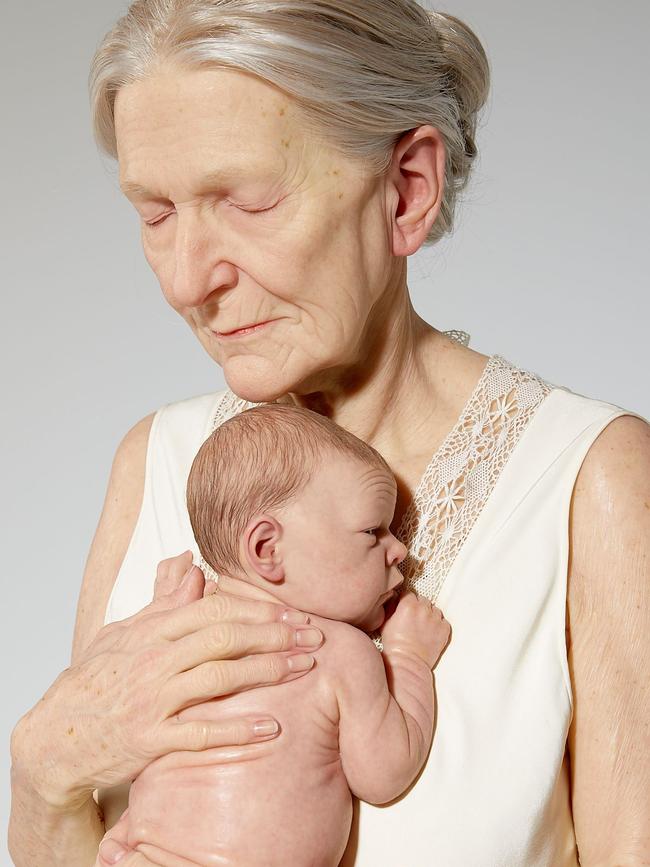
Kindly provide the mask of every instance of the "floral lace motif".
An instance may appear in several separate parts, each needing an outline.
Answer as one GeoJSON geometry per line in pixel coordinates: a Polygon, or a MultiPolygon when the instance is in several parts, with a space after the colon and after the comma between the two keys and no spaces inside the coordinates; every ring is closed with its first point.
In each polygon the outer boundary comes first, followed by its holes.
{"type": "Polygon", "coordinates": [[[454,561],[488,499],[507,461],[532,417],[553,387],[532,373],[521,370],[499,355],[490,358],[459,419],[432,458],[403,517],[396,535],[408,548],[407,556],[398,567],[405,578],[405,587],[434,602],[454,561]]]}
{"type": "MultiPolygon", "coordinates": [[[[508,459],[537,409],[553,387],[533,373],[521,370],[501,356],[493,355],[489,359],[475,388],[455,425],[431,459],[395,534],[407,546],[408,554],[399,567],[405,578],[405,587],[434,602],[454,561],[488,499],[508,459]]],[[[212,430],[237,413],[258,405],[240,398],[228,389],[216,408],[212,430]]],[[[444,333],[467,347],[470,337],[465,331],[452,331],[444,333]]],[[[379,636],[375,632],[374,641],[381,647],[379,636]]],[[[210,569],[213,581],[219,577],[210,569]]]]}

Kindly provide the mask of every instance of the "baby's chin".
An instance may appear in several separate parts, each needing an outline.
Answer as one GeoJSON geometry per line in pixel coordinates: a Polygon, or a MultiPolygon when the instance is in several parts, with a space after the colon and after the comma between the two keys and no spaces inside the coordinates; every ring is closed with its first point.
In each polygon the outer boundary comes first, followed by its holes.
{"type": "Polygon", "coordinates": [[[361,624],[359,628],[368,633],[378,630],[384,623],[386,619],[387,613],[385,609],[385,605],[379,605],[375,611],[361,624]]]}

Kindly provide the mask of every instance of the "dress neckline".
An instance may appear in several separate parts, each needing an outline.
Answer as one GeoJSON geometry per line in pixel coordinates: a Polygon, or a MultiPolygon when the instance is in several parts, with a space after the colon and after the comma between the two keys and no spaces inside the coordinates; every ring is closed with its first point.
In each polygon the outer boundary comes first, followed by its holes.
{"type": "MultiPolygon", "coordinates": [[[[554,387],[533,372],[521,369],[499,354],[490,355],[456,422],[431,457],[394,534],[407,546],[407,557],[398,565],[405,579],[405,587],[435,602],[449,572],[498,480],[502,470],[540,405],[554,387]]],[[[244,400],[227,388],[218,402],[212,420],[212,430],[232,415],[257,404],[244,400]]]]}
{"type": "Polygon", "coordinates": [[[430,458],[414,490],[409,504],[403,514],[399,525],[395,532],[395,536],[406,545],[410,547],[413,540],[404,539],[402,535],[405,528],[412,519],[413,512],[417,507],[427,480],[431,474],[432,468],[436,465],[471,415],[473,406],[479,392],[483,391],[485,383],[489,378],[498,361],[506,361],[497,355],[490,355],[473,389],[465,403],[455,423],[430,458]]]}

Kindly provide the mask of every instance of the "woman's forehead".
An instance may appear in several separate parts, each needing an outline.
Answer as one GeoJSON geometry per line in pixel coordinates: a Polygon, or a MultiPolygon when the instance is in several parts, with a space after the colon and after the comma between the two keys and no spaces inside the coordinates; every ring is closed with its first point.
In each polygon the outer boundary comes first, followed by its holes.
{"type": "Polygon", "coordinates": [[[293,153],[304,151],[304,142],[292,100],[273,87],[251,75],[226,69],[160,71],[148,78],[125,86],[118,93],[115,104],[115,122],[122,179],[125,184],[138,183],[142,180],[131,176],[136,172],[131,162],[146,163],[165,154],[197,158],[208,152],[211,163],[218,157],[220,171],[225,174],[238,172],[245,164],[258,164],[262,170],[281,167],[293,153]]]}
{"type": "Polygon", "coordinates": [[[297,110],[297,103],[277,87],[246,71],[214,67],[206,68],[188,68],[175,65],[160,66],[144,78],[132,82],[120,88],[116,97],[116,106],[133,106],[140,110],[144,101],[148,109],[183,117],[205,107],[206,113],[224,117],[251,114],[272,118],[289,118],[297,110]]]}

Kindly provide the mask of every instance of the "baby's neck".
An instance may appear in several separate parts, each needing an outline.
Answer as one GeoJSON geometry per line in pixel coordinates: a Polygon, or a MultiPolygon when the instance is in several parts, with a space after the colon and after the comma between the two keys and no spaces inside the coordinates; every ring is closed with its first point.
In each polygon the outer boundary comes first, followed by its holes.
{"type": "Polygon", "coordinates": [[[233,595],[265,601],[269,601],[280,605],[284,604],[280,597],[254,585],[245,580],[224,575],[219,575],[218,590],[233,595]]]}

